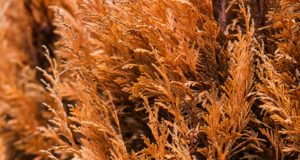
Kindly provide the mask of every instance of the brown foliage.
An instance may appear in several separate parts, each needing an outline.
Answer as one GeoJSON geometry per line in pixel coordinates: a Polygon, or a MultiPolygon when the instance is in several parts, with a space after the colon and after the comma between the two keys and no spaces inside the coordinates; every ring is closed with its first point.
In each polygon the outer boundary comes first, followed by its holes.
{"type": "Polygon", "coordinates": [[[188,160],[201,159],[219,160],[236,159],[299,159],[300,155],[300,37],[300,0],[245,1],[241,0],[92,0],[9,0],[0,0],[0,92],[0,160],[51,159],[117,160],[138,159],[184,159],[188,160]]]}

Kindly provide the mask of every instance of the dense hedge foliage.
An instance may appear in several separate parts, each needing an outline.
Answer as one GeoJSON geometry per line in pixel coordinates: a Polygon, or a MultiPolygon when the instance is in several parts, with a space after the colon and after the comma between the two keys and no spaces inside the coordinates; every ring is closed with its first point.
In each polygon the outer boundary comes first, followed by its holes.
{"type": "Polygon", "coordinates": [[[0,160],[27,160],[31,159],[84,160],[145,160],[183,159],[188,160],[204,159],[217,160],[242,159],[281,160],[300,159],[300,0],[295,0],[0,0],[0,160]]]}

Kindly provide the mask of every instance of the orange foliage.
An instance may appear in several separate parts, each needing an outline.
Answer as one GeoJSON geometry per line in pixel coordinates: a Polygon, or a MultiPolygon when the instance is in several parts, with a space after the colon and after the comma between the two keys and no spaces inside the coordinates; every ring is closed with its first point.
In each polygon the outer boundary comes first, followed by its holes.
{"type": "Polygon", "coordinates": [[[188,160],[203,159],[216,160],[239,159],[300,159],[300,24],[300,0],[292,0],[249,1],[243,0],[147,0],[9,0],[0,0],[0,108],[0,160],[50,159],[65,160],[69,159],[98,160],[114,159],[118,160],[137,159],[181,159],[188,160]]]}

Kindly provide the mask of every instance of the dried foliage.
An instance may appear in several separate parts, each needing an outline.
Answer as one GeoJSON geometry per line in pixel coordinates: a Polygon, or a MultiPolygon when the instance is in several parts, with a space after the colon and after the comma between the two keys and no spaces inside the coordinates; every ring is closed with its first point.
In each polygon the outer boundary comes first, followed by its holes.
{"type": "Polygon", "coordinates": [[[117,0],[0,0],[0,92],[0,160],[50,159],[65,160],[70,159],[83,160],[174,159],[194,160],[199,159],[219,160],[236,159],[300,159],[300,0],[250,0],[117,0]]]}

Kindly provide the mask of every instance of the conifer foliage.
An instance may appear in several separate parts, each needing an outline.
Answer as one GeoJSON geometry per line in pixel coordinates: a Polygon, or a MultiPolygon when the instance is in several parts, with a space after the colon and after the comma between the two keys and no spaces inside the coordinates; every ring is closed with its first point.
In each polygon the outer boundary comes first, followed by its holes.
{"type": "Polygon", "coordinates": [[[0,160],[70,160],[171,160],[175,159],[190,160],[271,159],[281,160],[300,159],[300,0],[120,0],[0,0],[0,160]]]}

